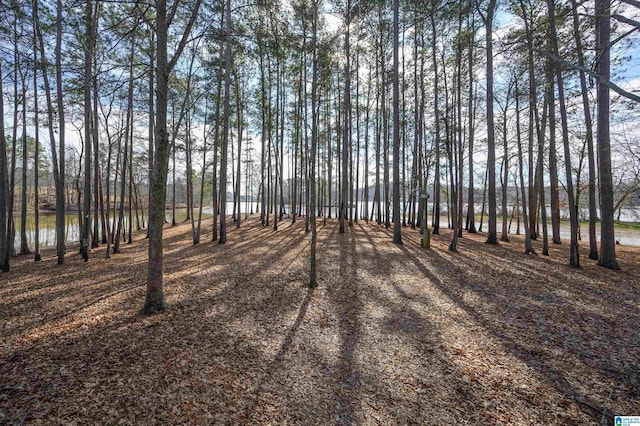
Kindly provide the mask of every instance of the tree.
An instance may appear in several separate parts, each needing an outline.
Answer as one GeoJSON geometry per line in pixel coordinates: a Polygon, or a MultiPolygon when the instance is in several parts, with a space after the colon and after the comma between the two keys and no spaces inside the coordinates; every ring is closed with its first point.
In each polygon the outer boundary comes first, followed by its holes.
{"type": "Polygon", "coordinates": [[[434,82],[433,91],[435,122],[435,138],[434,142],[435,148],[435,165],[434,188],[434,201],[433,224],[433,234],[438,236],[439,232],[440,212],[440,198],[441,194],[440,179],[440,122],[439,89],[436,36],[437,35],[436,26],[436,16],[437,4],[436,0],[432,0],[429,15],[432,30],[431,41],[434,82]]]}
{"type": "Polygon", "coordinates": [[[616,270],[621,269],[616,261],[615,246],[613,198],[613,188],[611,164],[610,125],[610,101],[609,86],[604,83],[610,79],[610,3],[606,0],[596,0],[596,53],[598,60],[596,65],[597,79],[597,142],[599,163],[601,218],[601,239],[600,254],[597,264],[606,268],[616,270]]]}
{"type": "MultiPolygon", "coordinates": [[[[580,86],[583,110],[585,119],[585,136],[588,152],[588,166],[589,172],[588,176],[589,220],[589,238],[590,244],[589,259],[598,260],[598,248],[596,238],[596,226],[597,216],[596,193],[597,189],[596,182],[596,175],[595,156],[593,140],[593,126],[591,114],[591,108],[585,72],[579,69],[580,86]]],[[[576,51],[579,67],[584,68],[584,55],[578,18],[576,0],[571,0],[572,15],[573,21],[573,33],[576,45],[576,51]]]]}
{"type": "Polygon", "coordinates": [[[489,211],[488,226],[487,243],[492,244],[498,244],[497,235],[497,225],[496,221],[497,209],[496,187],[495,164],[495,150],[494,112],[493,103],[494,99],[493,74],[493,51],[492,47],[493,25],[493,20],[496,7],[496,0],[489,0],[487,5],[485,14],[478,8],[479,13],[485,25],[486,59],[486,107],[488,156],[487,154],[489,211]]]}
{"type": "Polygon", "coordinates": [[[525,254],[536,254],[533,248],[529,221],[524,178],[524,173],[523,154],[521,137],[520,118],[519,92],[518,81],[519,76],[515,76],[514,80],[515,86],[515,94],[516,124],[516,128],[518,152],[519,177],[520,181],[520,187],[522,200],[523,222],[525,233],[525,254]]]}
{"type": "MultiPolygon", "coordinates": [[[[92,176],[91,169],[93,159],[91,152],[93,142],[92,137],[93,135],[91,125],[93,118],[91,103],[91,92],[93,57],[95,41],[95,26],[93,12],[93,2],[88,0],[85,7],[86,19],[86,38],[84,44],[84,71],[83,80],[84,86],[83,90],[84,94],[84,127],[85,159],[84,206],[83,210],[84,216],[83,227],[81,233],[81,252],[85,262],[89,260],[91,226],[91,180],[92,176]]],[[[97,187],[93,189],[97,192],[97,187]]]]}
{"type": "Polygon", "coordinates": [[[468,35],[468,70],[469,88],[468,111],[469,142],[468,187],[468,232],[473,234],[477,233],[475,224],[474,183],[474,164],[473,157],[474,153],[475,115],[474,73],[474,50],[476,26],[475,21],[475,15],[471,9],[468,27],[469,34],[468,35]]]}
{"type": "Polygon", "coordinates": [[[147,276],[146,296],[143,313],[150,314],[166,309],[163,288],[163,246],[162,239],[165,216],[165,204],[166,198],[165,189],[168,172],[169,150],[169,142],[167,130],[167,101],[169,76],[173,69],[186,45],[193,25],[197,17],[200,6],[202,0],[196,0],[190,16],[179,43],[172,58],[168,58],[167,48],[168,42],[168,30],[173,17],[181,5],[181,1],[176,1],[168,15],[166,0],[156,0],[156,61],[157,65],[156,72],[156,109],[154,166],[150,186],[148,278],[147,276]]]}
{"type": "Polygon", "coordinates": [[[394,0],[393,3],[393,99],[393,193],[393,219],[394,223],[393,240],[394,244],[402,244],[400,217],[400,116],[399,93],[399,61],[398,57],[399,43],[399,0],[394,0]]]}
{"type": "MultiPolygon", "coordinates": [[[[55,173],[55,165],[56,163],[54,155],[54,176],[59,175],[55,182],[56,190],[56,226],[57,260],[57,264],[64,264],[65,249],[65,199],[64,195],[65,187],[65,121],[63,91],[62,76],[62,39],[63,7],[62,0],[57,0],[56,31],[55,59],[56,65],[56,87],[57,109],[59,128],[59,166],[58,173],[55,173]]],[[[50,136],[52,148],[52,153],[55,149],[54,144],[52,125],[53,123],[51,103],[48,98],[50,119],[50,136]]],[[[41,55],[44,63],[44,48],[42,40],[40,38],[41,51],[41,55]]],[[[48,95],[49,90],[45,80],[45,89],[48,95]]],[[[43,73],[47,72],[43,62],[43,73]]],[[[37,0],[33,1],[37,4],[37,0]]]]}
{"type": "Polygon", "coordinates": [[[316,214],[315,214],[317,198],[316,171],[316,158],[318,131],[318,114],[316,113],[317,103],[317,78],[318,70],[317,39],[317,28],[319,0],[312,0],[312,8],[313,12],[312,25],[312,38],[311,42],[312,56],[312,78],[311,99],[312,121],[310,165],[310,173],[309,177],[310,183],[310,193],[309,209],[312,213],[310,214],[311,230],[310,264],[309,285],[312,289],[317,286],[317,261],[316,257],[317,245],[317,235],[316,214]]]}
{"type": "MultiPolygon", "coordinates": [[[[34,259],[36,262],[41,260],[39,236],[40,225],[39,222],[39,185],[40,163],[40,148],[39,113],[38,90],[38,75],[37,70],[38,50],[36,24],[34,20],[33,27],[33,57],[34,61],[33,66],[34,116],[35,138],[34,161],[34,259]]],[[[1,228],[0,229],[0,235],[3,235],[1,228]]],[[[0,185],[0,192],[3,190],[0,185]]],[[[0,253],[0,260],[2,258],[0,253]]],[[[0,203],[0,209],[2,208],[0,203]]]]}
{"type": "MultiPolygon", "coordinates": [[[[580,266],[579,262],[578,239],[578,225],[577,212],[575,208],[575,196],[574,192],[569,141],[569,134],[567,118],[567,110],[565,100],[563,75],[560,65],[554,64],[555,73],[558,89],[558,94],[560,105],[561,124],[563,133],[563,139],[566,187],[568,197],[570,221],[570,266],[578,268],[580,266]]],[[[554,0],[547,0],[551,49],[554,57],[558,57],[558,40],[555,21],[555,5],[554,0]]]]}
{"type": "Polygon", "coordinates": [[[8,179],[8,171],[6,151],[6,142],[4,126],[4,93],[2,85],[3,76],[2,75],[2,61],[0,61],[0,235],[4,242],[0,244],[0,266],[4,272],[9,272],[10,268],[8,252],[9,248],[10,236],[8,232],[9,226],[7,226],[7,221],[11,214],[7,215],[7,205],[9,196],[8,179]]]}
{"type": "Polygon", "coordinates": [[[225,7],[225,33],[226,33],[224,61],[225,66],[224,79],[223,130],[221,151],[220,172],[220,228],[219,243],[227,243],[226,224],[227,177],[227,157],[230,134],[230,102],[231,78],[231,0],[226,0],[225,7]]]}

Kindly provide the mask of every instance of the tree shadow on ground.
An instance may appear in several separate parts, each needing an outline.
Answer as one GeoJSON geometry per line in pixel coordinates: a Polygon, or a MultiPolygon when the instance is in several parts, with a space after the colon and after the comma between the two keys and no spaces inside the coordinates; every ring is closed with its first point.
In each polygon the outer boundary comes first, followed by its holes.
{"type": "MultiPolygon", "coordinates": [[[[476,246],[465,254],[452,254],[437,250],[428,251],[419,259],[414,252],[402,247],[403,252],[415,267],[471,318],[494,337],[515,356],[539,374],[551,386],[598,422],[605,420],[610,423],[620,406],[615,400],[638,400],[638,378],[633,376],[632,359],[638,356],[633,340],[618,342],[604,336],[619,335],[619,328],[624,320],[616,315],[592,312],[589,306],[580,306],[563,299],[561,294],[543,296],[548,289],[527,287],[518,277],[517,270],[507,271],[491,248],[469,240],[467,244],[476,246]],[[598,384],[610,387],[609,399],[591,395],[588,390],[598,384]],[[591,380],[571,370],[571,360],[576,360],[579,367],[591,380]],[[475,303],[467,302],[469,292],[480,299],[475,303]],[[610,345],[614,345],[620,357],[611,357],[610,345]],[[563,315],[557,316],[557,310],[564,310],[563,315]],[[569,362],[556,362],[566,357],[569,362]],[[444,280],[443,271],[450,271],[444,280]],[[481,256],[481,261],[469,258],[481,256]]],[[[526,266],[531,274],[545,274],[544,280],[551,286],[565,287],[567,283],[561,272],[550,273],[539,266],[548,261],[534,260],[538,267],[526,266]]],[[[593,289],[575,288],[579,293],[591,295],[603,293],[593,289]]],[[[636,326],[640,326],[637,315],[633,321],[636,326]]]]}
{"type": "MultiPolygon", "coordinates": [[[[584,421],[600,421],[599,409],[621,410],[639,401],[631,380],[621,379],[625,360],[633,359],[639,318],[631,315],[625,325],[576,302],[597,296],[597,283],[588,283],[586,290],[568,286],[574,293],[551,288],[561,281],[562,272],[555,271],[540,281],[547,287],[523,283],[518,260],[506,267],[496,261],[502,251],[467,238],[460,240],[461,253],[446,252],[445,236],[434,238],[435,251],[421,251],[417,231],[403,230],[404,245],[393,245],[391,231],[359,222],[340,235],[335,220],[319,230],[319,288],[307,289],[309,237],[301,220],[292,226],[283,222],[279,231],[263,228],[258,219],[229,230],[229,243],[192,245],[186,227],[168,231],[164,290],[172,306],[166,313],[148,317],[137,314],[144,297],[143,280],[135,272],[145,266],[146,242],[135,243],[118,262],[107,263],[98,271],[84,270],[68,294],[57,291],[73,273],[64,271],[52,293],[5,303],[14,313],[70,300],[57,311],[58,319],[37,318],[27,327],[38,326],[38,338],[28,338],[29,328],[14,340],[15,346],[0,347],[0,420],[9,424],[39,420],[49,423],[79,422],[174,423],[233,424],[262,423],[378,424],[507,423],[507,414],[524,416],[511,422],[549,423],[561,408],[530,401],[514,387],[493,388],[478,379],[455,357],[474,338],[475,327],[497,342],[496,349],[525,363],[559,401],[575,396],[584,421]],[[599,349],[636,326],[635,333],[627,339],[608,360],[599,349]],[[543,333],[536,319],[551,317],[560,306],[567,314],[543,333]],[[607,386],[618,386],[617,400],[602,401],[607,386]],[[499,410],[489,404],[507,394],[516,400],[503,399],[499,410]],[[498,286],[491,279],[498,274],[507,278],[506,285],[498,286]],[[571,371],[594,375],[577,381],[571,371]],[[584,390],[597,381],[604,382],[590,394],[584,390]],[[595,341],[591,351],[578,345],[595,341]],[[551,412],[547,417],[537,412],[544,409],[551,412]]],[[[529,273],[542,266],[534,266],[523,260],[529,273]]],[[[11,281],[11,292],[21,287],[11,281]]]]}

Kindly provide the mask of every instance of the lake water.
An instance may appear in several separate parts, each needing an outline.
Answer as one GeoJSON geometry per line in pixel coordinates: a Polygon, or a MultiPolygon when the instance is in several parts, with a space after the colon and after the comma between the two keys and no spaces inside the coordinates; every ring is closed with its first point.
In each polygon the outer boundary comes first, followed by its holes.
{"type": "MultiPolygon", "coordinates": [[[[41,212],[39,238],[41,247],[54,247],[56,242],[55,227],[55,212],[41,212]]],[[[78,212],[70,212],[65,215],[66,225],[65,230],[67,243],[75,242],[79,240],[78,212]]],[[[623,245],[640,246],[640,232],[630,229],[616,227],[616,239],[623,245]]],[[[27,216],[27,239],[30,247],[33,251],[35,232],[34,214],[30,212],[27,216]]],[[[13,214],[16,228],[15,246],[19,251],[20,243],[20,214],[13,214]]],[[[623,211],[623,218],[636,223],[640,214],[636,210],[623,211]]],[[[256,202],[249,203],[241,202],[241,213],[245,214],[252,209],[256,211],[256,202]]],[[[186,219],[186,208],[176,209],[176,221],[180,222],[186,219]]],[[[561,229],[561,236],[564,240],[569,238],[569,223],[563,222],[561,229]]],[[[582,236],[584,242],[588,241],[588,226],[585,222],[582,226],[582,236]]],[[[203,219],[212,216],[212,206],[203,207],[203,219]]],[[[171,223],[172,211],[169,207],[166,211],[166,220],[171,223]]],[[[441,218],[441,227],[447,227],[446,213],[441,218]]],[[[233,210],[233,203],[229,202],[227,206],[227,215],[231,214],[233,210]]],[[[511,229],[513,234],[516,229],[516,222],[514,218],[511,229]]],[[[128,229],[128,215],[125,213],[125,229],[128,229]]],[[[337,209],[332,207],[332,217],[336,217],[337,209]]],[[[359,208],[360,215],[365,203],[360,202],[359,208]]],[[[369,216],[373,207],[373,203],[369,201],[369,216]]],[[[498,218],[498,232],[501,232],[500,218],[498,218]]],[[[486,214],[482,231],[486,231],[486,214]]],[[[199,211],[195,207],[194,212],[196,219],[199,211]]],[[[146,227],[147,218],[145,215],[144,222],[146,227]]],[[[287,206],[287,212],[290,212],[290,206],[287,206]]],[[[599,223],[597,237],[599,241],[599,223]]],[[[144,218],[140,217],[141,225],[144,218]]],[[[133,227],[136,227],[135,217],[133,227]]],[[[384,216],[384,204],[382,212],[384,216]]],[[[475,226],[479,226],[478,220],[475,226]]]]}

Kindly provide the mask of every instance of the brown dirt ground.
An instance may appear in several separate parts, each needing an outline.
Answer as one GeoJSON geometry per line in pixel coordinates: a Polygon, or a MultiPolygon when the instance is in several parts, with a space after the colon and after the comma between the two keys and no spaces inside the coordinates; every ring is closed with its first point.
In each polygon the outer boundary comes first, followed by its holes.
{"type": "Polygon", "coordinates": [[[94,250],[89,263],[83,263],[72,247],[66,265],[58,266],[53,252],[46,252],[42,263],[25,258],[14,259],[12,272],[0,275],[0,424],[340,424],[612,424],[612,415],[640,415],[640,249],[620,246],[617,251],[622,271],[614,272],[595,266],[582,247],[582,270],[568,268],[567,245],[551,247],[551,257],[525,256],[520,236],[498,246],[484,245],[485,235],[463,236],[457,253],[448,252],[449,230],[434,238],[431,251],[420,249],[418,231],[403,227],[403,245],[393,245],[390,230],[360,221],[341,236],[335,222],[319,227],[319,288],[307,289],[309,238],[302,223],[281,223],[278,231],[262,227],[255,217],[229,232],[227,245],[210,242],[210,229],[199,246],[192,246],[187,223],[165,231],[165,289],[170,310],[152,317],[138,314],[144,300],[147,247],[143,234],[111,259],[102,259],[103,249],[94,250]]]}

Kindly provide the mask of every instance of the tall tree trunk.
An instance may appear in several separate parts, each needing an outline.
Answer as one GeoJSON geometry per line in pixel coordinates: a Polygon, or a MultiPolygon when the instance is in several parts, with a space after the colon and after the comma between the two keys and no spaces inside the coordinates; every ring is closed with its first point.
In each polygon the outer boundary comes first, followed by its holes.
{"type": "Polygon", "coordinates": [[[549,164],[550,186],[551,210],[552,232],[552,240],[554,244],[561,244],[560,231],[560,216],[559,193],[559,188],[557,164],[556,137],[556,120],[555,97],[555,82],[553,66],[551,58],[547,58],[546,70],[547,78],[546,85],[548,101],[549,140],[549,164]]]}
{"type": "Polygon", "coordinates": [[[316,111],[317,105],[317,34],[318,4],[318,0],[312,0],[313,4],[312,39],[312,88],[311,99],[312,117],[310,175],[310,210],[315,213],[310,216],[311,228],[310,265],[309,285],[312,289],[317,286],[317,266],[316,253],[317,239],[316,218],[315,214],[317,197],[316,178],[316,150],[318,131],[317,132],[318,119],[316,111]]]}
{"type": "Polygon", "coordinates": [[[235,85],[236,95],[237,123],[238,144],[237,159],[237,169],[236,174],[235,191],[237,195],[237,200],[238,206],[236,218],[236,228],[240,228],[241,224],[240,202],[241,180],[241,156],[242,148],[243,126],[243,116],[242,111],[243,107],[242,103],[241,94],[239,86],[240,82],[236,73],[236,80],[235,85]]]}
{"type": "Polygon", "coordinates": [[[274,218],[273,229],[274,231],[278,229],[277,225],[279,220],[278,213],[278,193],[279,173],[279,169],[281,169],[279,162],[279,153],[278,136],[280,109],[280,84],[281,80],[280,75],[280,59],[276,58],[276,89],[275,112],[275,131],[271,125],[269,129],[274,132],[270,132],[270,139],[273,146],[273,150],[275,161],[275,167],[273,191],[272,206],[274,218]]]}
{"type": "Polygon", "coordinates": [[[28,246],[27,233],[26,227],[27,221],[27,180],[28,156],[26,126],[26,118],[27,112],[26,103],[26,80],[25,76],[26,72],[21,71],[22,101],[23,105],[22,120],[22,168],[21,199],[21,217],[20,248],[20,254],[30,254],[31,252],[28,246]]]}
{"type": "Polygon", "coordinates": [[[511,87],[509,87],[503,113],[502,133],[503,141],[503,155],[501,183],[502,183],[502,209],[501,213],[502,219],[502,230],[501,241],[505,242],[509,242],[507,226],[507,216],[508,218],[507,203],[508,175],[509,168],[507,128],[507,113],[511,87]]]}
{"type": "Polygon", "coordinates": [[[133,207],[134,189],[133,162],[133,149],[134,135],[133,114],[132,110],[132,122],[129,149],[129,163],[124,165],[129,169],[128,190],[128,220],[127,239],[127,243],[132,244],[133,213],[132,208],[133,207]]]}
{"type": "MultiPolygon", "coordinates": [[[[12,131],[11,154],[11,167],[9,173],[9,201],[8,212],[9,218],[8,223],[7,256],[11,257],[16,255],[15,250],[15,222],[14,217],[16,193],[16,183],[17,141],[18,118],[19,102],[20,98],[18,94],[18,70],[19,66],[18,45],[17,13],[14,13],[14,22],[13,26],[14,40],[14,76],[13,81],[14,105],[12,121],[13,127],[12,131]]],[[[7,264],[10,262],[7,257],[7,264]]]]}
{"type": "Polygon", "coordinates": [[[134,76],[134,63],[135,39],[132,35],[130,51],[129,77],[128,96],[127,104],[126,121],[124,129],[124,150],[122,168],[120,187],[120,201],[118,211],[118,221],[114,251],[114,253],[120,253],[120,238],[125,239],[124,220],[124,203],[125,199],[127,170],[129,164],[128,160],[129,154],[129,143],[132,143],[132,133],[130,130],[133,126],[133,110],[134,76]]]}
{"type": "Polygon", "coordinates": [[[392,104],[393,102],[393,219],[394,223],[393,240],[394,244],[402,244],[400,214],[400,116],[399,91],[399,20],[399,0],[394,0],[393,3],[393,97],[392,104]]]}
{"type": "MultiPolygon", "coordinates": [[[[571,240],[569,265],[576,268],[580,267],[579,261],[578,240],[578,223],[577,212],[575,208],[575,195],[574,193],[569,140],[569,133],[565,100],[564,95],[564,87],[562,71],[559,64],[554,64],[554,68],[558,87],[558,91],[563,139],[565,171],[566,187],[568,199],[570,222],[570,239],[571,240]]],[[[555,4],[554,0],[547,0],[551,48],[554,57],[558,57],[557,34],[555,20],[555,4]]]]}
{"type": "Polygon", "coordinates": [[[538,179],[543,175],[539,172],[535,171],[537,166],[534,166],[534,157],[533,148],[535,144],[535,123],[537,115],[537,89],[534,66],[533,36],[529,18],[527,17],[528,9],[523,0],[519,1],[524,24],[527,43],[527,66],[529,86],[529,99],[528,144],[528,167],[529,223],[529,228],[532,239],[537,239],[537,233],[536,229],[538,204],[538,192],[540,185],[538,179]]]}
{"type": "Polygon", "coordinates": [[[43,79],[47,108],[47,126],[49,130],[50,150],[52,159],[54,182],[56,197],[56,237],[58,260],[60,264],[60,242],[62,242],[62,256],[64,257],[64,189],[62,180],[61,169],[64,163],[59,163],[55,143],[54,120],[53,104],[50,87],[48,71],[49,65],[46,58],[43,37],[40,28],[38,8],[38,0],[33,0],[32,5],[34,26],[38,40],[38,45],[41,61],[40,65],[43,79]],[[62,221],[59,221],[58,212],[59,208],[62,213],[62,221]],[[61,225],[63,233],[59,233],[61,225]]]}
{"type": "MultiPolygon", "coordinates": [[[[286,210],[284,202],[284,142],[285,126],[286,104],[287,98],[284,81],[285,79],[285,65],[282,66],[282,76],[280,109],[281,107],[280,122],[279,150],[280,158],[280,177],[279,181],[280,185],[279,212],[279,220],[283,221],[283,215],[286,214],[286,210]]],[[[238,107],[242,109],[242,106],[238,107]]],[[[239,191],[238,196],[239,198],[239,191]]]]}
{"type": "Polygon", "coordinates": [[[494,110],[493,105],[494,99],[493,76],[493,51],[492,47],[493,19],[496,6],[496,0],[490,0],[487,7],[486,14],[484,18],[486,29],[485,33],[486,51],[486,78],[487,92],[486,96],[487,134],[488,153],[487,157],[488,171],[488,202],[489,206],[488,211],[488,231],[486,243],[493,244],[498,244],[497,235],[496,219],[497,213],[496,181],[495,172],[495,151],[494,110]]]}
{"type": "MultiPolygon", "coordinates": [[[[155,126],[154,104],[155,84],[154,79],[155,75],[154,71],[155,63],[155,32],[152,28],[150,39],[149,54],[149,77],[148,88],[149,92],[148,105],[149,111],[148,118],[149,122],[148,127],[148,180],[149,184],[148,197],[148,205],[151,206],[151,185],[154,166],[154,148],[155,126]]],[[[147,227],[147,238],[149,238],[149,227],[147,227]]],[[[149,221],[152,219],[149,215],[149,221]]]]}
{"type": "MultiPolygon", "coordinates": [[[[219,149],[220,125],[220,111],[221,101],[222,79],[223,65],[220,64],[217,81],[216,98],[215,126],[214,131],[212,174],[212,212],[213,214],[212,241],[216,241],[218,238],[218,229],[217,229],[219,213],[219,203],[218,180],[217,169],[219,149]]],[[[221,42],[221,48],[223,48],[223,42],[221,42]]]]}
{"type": "Polygon", "coordinates": [[[421,121],[419,105],[420,101],[419,94],[418,50],[419,44],[418,33],[423,31],[418,25],[418,12],[416,8],[413,18],[414,22],[413,53],[414,60],[413,79],[414,91],[413,95],[414,101],[414,113],[413,117],[414,127],[414,137],[411,180],[409,197],[411,202],[409,221],[411,228],[415,229],[417,220],[416,216],[416,204],[417,198],[421,198],[421,194],[418,191],[420,176],[418,172],[421,159],[419,142],[421,130],[421,121]]]}
{"type": "MultiPolygon", "coordinates": [[[[358,191],[360,172],[360,148],[361,144],[360,137],[360,92],[359,69],[359,45],[356,43],[356,63],[355,67],[356,87],[356,103],[355,107],[356,113],[356,155],[355,166],[356,170],[355,181],[355,211],[353,215],[353,220],[357,222],[360,211],[359,206],[360,202],[359,189],[358,191]]],[[[353,166],[352,168],[352,175],[353,173],[353,166]]]]}
{"type": "Polygon", "coordinates": [[[84,85],[83,89],[84,97],[84,133],[85,153],[84,197],[84,204],[83,208],[84,220],[81,235],[81,254],[86,263],[89,258],[91,231],[91,190],[92,150],[92,134],[91,124],[93,117],[91,103],[91,88],[92,76],[93,54],[94,32],[93,4],[92,0],[88,0],[85,5],[86,33],[86,38],[83,45],[84,51],[84,68],[83,81],[84,85]]]}
{"type": "Polygon", "coordinates": [[[589,259],[598,260],[598,248],[596,238],[596,224],[598,216],[597,212],[596,195],[597,188],[596,183],[596,172],[595,157],[593,135],[593,126],[591,114],[591,109],[585,73],[582,69],[584,68],[584,55],[578,17],[576,0],[571,0],[574,37],[576,45],[576,51],[578,62],[580,69],[579,74],[583,108],[585,119],[585,136],[588,153],[588,164],[589,172],[588,176],[589,200],[589,238],[590,244],[589,259]]]}
{"type": "MultiPolygon", "coordinates": [[[[59,163],[58,180],[56,184],[56,232],[57,264],[64,264],[65,248],[65,201],[64,197],[65,183],[65,119],[63,99],[62,70],[62,41],[63,7],[62,0],[57,0],[56,33],[55,58],[56,66],[56,87],[57,109],[59,128],[59,163]]],[[[41,57],[44,58],[44,46],[41,38],[41,57]]],[[[43,64],[43,72],[46,73],[46,69],[43,64]]],[[[54,143],[52,138],[51,140],[52,148],[54,143]]],[[[45,82],[45,90],[47,91],[45,82]]]]}
{"type": "MultiPolygon", "coordinates": [[[[41,260],[39,236],[40,229],[39,218],[39,172],[40,152],[39,110],[38,89],[38,78],[37,69],[38,57],[36,24],[34,19],[33,46],[33,55],[34,65],[33,69],[34,113],[34,130],[35,136],[34,159],[34,259],[36,262],[41,260]]],[[[0,179],[3,179],[2,168],[0,164],[0,179]]],[[[0,247],[0,262],[2,258],[2,250],[0,247]]],[[[0,235],[4,235],[1,226],[0,228],[0,235]]],[[[0,186],[0,193],[4,190],[0,184],[0,186]]],[[[0,209],[3,209],[2,204],[0,201],[0,209]]],[[[0,135],[0,141],[5,139],[0,135]]],[[[0,122],[0,126],[2,126],[3,122],[0,122]]],[[[4,155],[1,150],[0,155],[4,155]]],[[[3,220],[0,216],[0,222],[3,220]]],[[[2,78],[0,71],[0,79],[2,78]]],[[[4,114],[1,110],[0,114],[4,114]]]]}
{"type": "Polygon", "coordinates": [[[11,215],[8,211],[8,202],[10,197],[8,183],[8,171],[5,139],[4,112],[4,94],[2,84],[3,79],[2,70],[2,61],[0,61],[0,152],[0,236],[3,240],[0,244],[0,266],[4,272],[9,272],[10,268],[9,257],[9,245],[10,239],[8,221],[11,215]]]}
{"type": "Polygon", "coordinates": [[[539,189],[540,203],[541,217],[543,232],[543,245],[542,254],[549,257],[548,242],[547,212],[546,205],[546,196],[544,180],[544,146],[547,112],[549,100],[546,93],[544,97],[542,119],[539,118],[537,109],[534,109],[534,113],[537,130],[538,146],[537,170],[538,175],[536,179],[539,183],[539,189]]]}
{"type": "MultiPolygon", "coordinates": [[[[381,204],[380,181],[381,150],[381,124],[380,103],[381,91],[382,91],[379,77],[378,58],[376,58],[376,80],[377,84],[376,103],[375,131],[376,145],[375,149],[376,173],[375,178],[374,199],[373,201],[377,215],[376,220],[378,225],[382,224],[381,204]]],[[[374,214],[374,209],[372,209],[371,215],[372,219],[374,214]]]]}
{"type": "MultiPolygon", "coordinates": [[[[198,212],[198,219],[196,231],[194,235],[193,244],[199,244],[200,240],[203,207],[204,197],[205,179],[207,167],[206,160],[207,150],[208,130],[207,125],[205,122],[203,125],[203,154],[201,174],[200,191],[199,205],[198,212]]],[[[204,117],[208,117],[208,98],[205,98],[205,102],[204,117]]]]}
{"type": "MultiPolygon", "coordinates": [[[[114,177],[112,189],[113,189],[113,216],[111,224],[111,244],[115,244],[115,239],[119,237],[119,235],[116,231],[116,224],[119,219],[119,213],[117,200],[118,200],[117,193],[118,195],[117,186],[119,173],[119,169],[122,147],[122,143],[124,128],[124,123],[121,123],[121,127],[122,131],[119,132],[118,137],[117,144],[116,159],[114,167],[114,177]]],[[[115,251],[115,245],[114,248],[115,251]]]]}
{"type": "Polygon", "coordinates": [[[522,202],[523,222],[525,234],[525,254],[535,254],[532,245],[530,227],[528,220],[528,214],[526,198],[526,193],[524,179],[524,173],[523,154],[521,136],[520,113],[518,81],[518,76],[514,77],[515,87],[515,97],[516,119],[516,131],[518,151],[519,172],[520,186],[522,202]]]}
{"type": "Polygon", "coordinates": [[[441,197],[440,170],[440,147],[441,143],[440,136],[440,122],[439,99],[439,89],[436,38],[437,34],[435,21],[436,5],[434,0],[431,6],[430,12],[431,30],[432,28],[431,41],[432,57],[434,78],[433,82],[434,86],[433,96],[435,121],[435,138],[434,142],[435,146],[435,164],[434,187],[434,209],[432,222],[434,235],[438,235],[440,227],[440,201],[441,197]]]}
{"type": "Polygon", "coordinates": [[[601,238],[600,255],[598,259],[598,265],[615,270],[621,269],[616,261],[615,246],[613,195],[613,187],[611,165],[610,126],[610,96],[608,86],[603,83],[610,79],[610,3],[605,0],[596,0],[596,56],[599,60],[596,65],[597,77],[597,140],[599,163],[601,218],[601,238]]]}
{"type": "Polygon", "coordinates": [[[225,79],[224,83],[225,89],[224,100],[223,123],[223,134],[221,151],[220,172],[220,230],[219,243],[227,243],[226,216],[227,184],[227,156],[230,133],[230,101],[231,79],[231,6],[231,0],[227,0],[225,4],[225,25],[226,29],[225,33],[227,34],[225,46],[225,79]]]}
{"type": "Polygon", "coordinates": [[[468,63],[469,94],[468,105],[468,114],[469,116],[468,123],[469,140],[468,145],[469,149],[468,180],[468,205],[467,209],[468,227],[468,232],[473,234],[477,233],[475,224],[474,183],[474,164],[473,160],[474,152],[474,137],[475,129],[474,121],[475,117],[474,98],[475,98],[473,85],[474,81],[474,77],[473,56],[475,40],[475,15],[471,13],[469,28],[468,63]]]}
{"type": "MultiPolygon", "coordinates": [[[[92,77],[93,103],[92,128],[93,154],[93,166],[94,208],[93,233],[91,247],[96,249],[99,245],[99,206],[102,214],[102,230],[103,240],[106,240],[105,222],[103,206],[101,202],[102,193],[101,195],[102,188],[100,184],[99,169],[99,126],[98,103],[98,95],[99,97],[97,72],[98,68],[95,52],[95,40],[92,45],[93,52],[92,55],[93,68],[95,73],[92,77]]],[[[97,30],[98,9],[99,5],[96,5],[96,11],[94,17],[94,37],[97,30]]]]}
{"type": "Polygon", "coordinates": [[[146,297],[143,312],[149,314],[165,310],[163,287],[163,250],[162,239],[165,211],[165,190],[168,171],[169,143],[166,125],[167,117],[167,99],[169,74],[177,61],[186,43],[200,6],[201,0],[197,0],[193,7],[191,16],[181,39],[171,60],[167,59],[167,44],[168,26],[166,0],[156,0],[157,68],[156,113],[154,165],[150,186],[149,227],[149,255],[146,297]]]}
{"type": "Polygon", "coordinates": [[[351,101],[351,87],[350,52],[350,36],[351,14],[351,0],[346,0],[345,23],[345,37],[344,41],[345,61],[345,65],[344,72],[345,76],[344,91],[343,121],[342,148],[342,172],[340,190],[339,233],[345,233],[345,220],[348,210],[347,206],[348,198],[348,154],[350,150],[350,133],[351,123],[350,119],[351,101]]]}
{"type": "MultiPolygon", "coordinates": [[[[370,104],[371,92],[373,84],[367,84],[367,96],[365,116],[364,145],[364,161],[363,184],[364,205],[363,208],[363,218],[368,222],[369,210],[369,137],[370,115],[370,104]]],[[[372,81],[372,67],[369,67],[369,81],[372,81]]]]}

